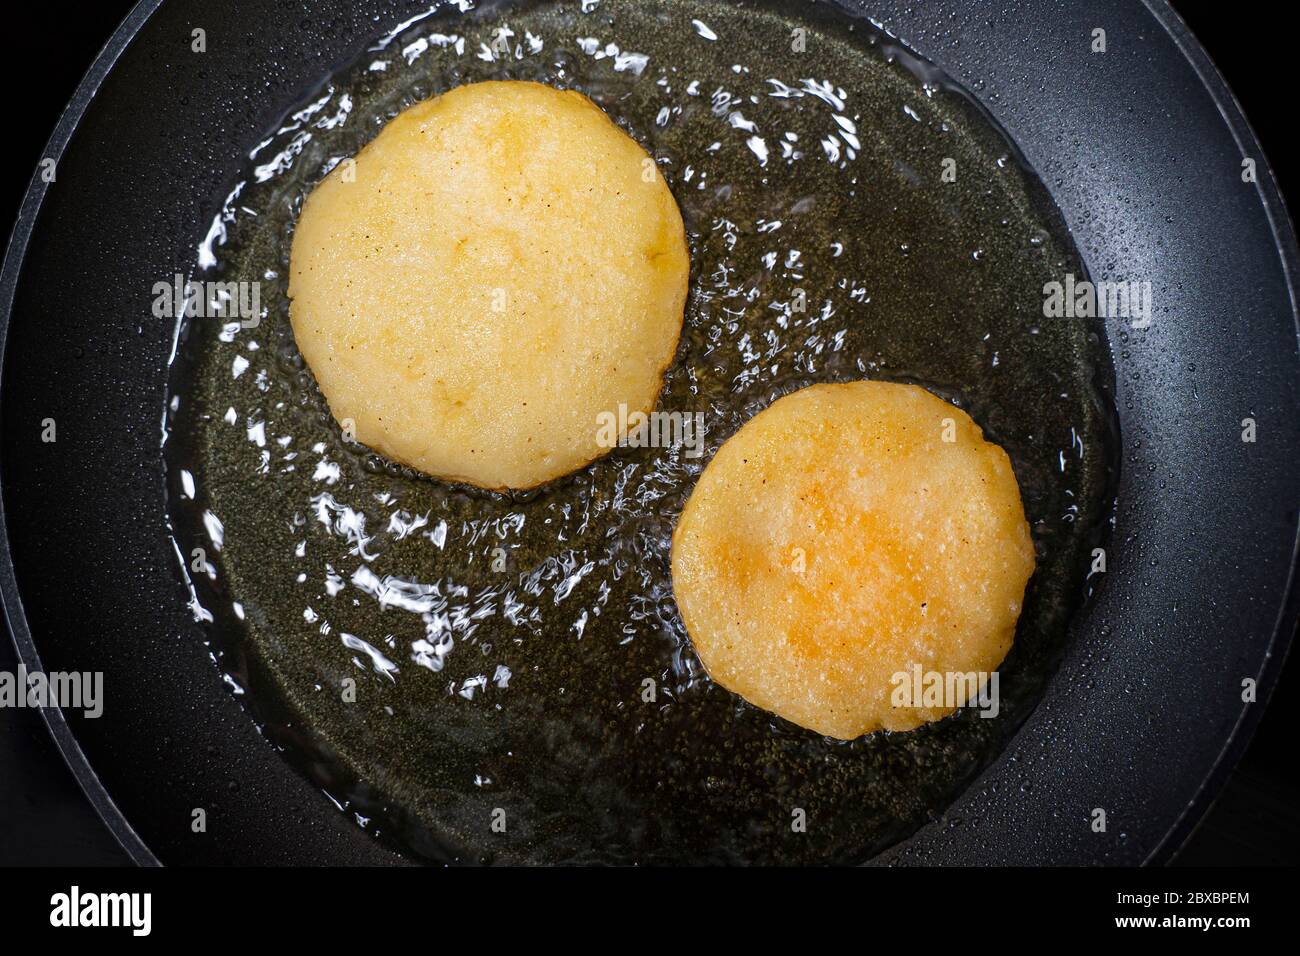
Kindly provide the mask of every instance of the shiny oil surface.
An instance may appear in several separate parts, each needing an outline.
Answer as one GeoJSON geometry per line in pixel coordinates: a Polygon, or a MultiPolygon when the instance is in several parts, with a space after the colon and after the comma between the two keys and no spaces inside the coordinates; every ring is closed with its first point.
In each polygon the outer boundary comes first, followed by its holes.
{"type": "Polygon", "coordinates": [[[412,855],[429,860],[620,862],[855,862],[868,858],[937,813],[988,762],[1031,709],[1066,640],[1066,619],[1085,591],[1090,555],[1106,524],[1113,444],[1106,351],[1099,328],[1084,320],[1043,319],[1043,285],[1084,270],[1042,188],[980,109],[943,77],[865,21],[790,18],[758,5],[605,1],[598,4],[527,4],[503,13],[444,11],[384,35],[267,134],[197,254],[195,279],[258,282],[265,315],[255,327],[201,318],[182,321],[172,373],[167,448],[173,529],[219,664],[274,743],[364,826],[412,855]],[[309,188],[405,106],[461,83],[490,78],[534,79],[585,91],[655,155],[686,216],[694,265],[683,339],[659,408],[704,415],[706,454],[689,459],[683,447],[626,449],[536,492],[510,497],[429,481],[344,441],[293,344],[284,293],[293,221],[309,188]],[[859,378],[917,381],[965,408],[1012,457],[1039,553],[1016,643],[1001,673],[1001,716],[988,721],[969,711],[913,732],[834,742],[773,719],[711,683],[693,654],[672,601],[668,564],[670,530],[698,472],[721,442],[777,396],[811,383],[859,378]]]}

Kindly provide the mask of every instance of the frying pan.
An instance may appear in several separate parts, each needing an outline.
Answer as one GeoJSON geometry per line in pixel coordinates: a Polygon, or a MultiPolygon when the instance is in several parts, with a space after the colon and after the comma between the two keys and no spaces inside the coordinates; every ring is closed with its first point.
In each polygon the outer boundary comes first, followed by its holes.
{"type": "MultiPolygon", "coordinates": [[[[1157,2],[1008,2],[974,11],[961,1],[843,3],[870,16],[971,91],[1013,139],[1052,195],[1094,280],[1149,278],[1157,300],[1156,320],[1148,334],[1111,332],[1121,456],[1106,584],[1072,621],[1067,651],[1035,710],[1000,756],[950,808],[874,861],[931,864],[1135,864],[1167,861],[1190,831],[1246,743],[1279,672],[1299,613],[1295,583],[1300,438],[1294,233],[1258,143],[1212,64],[1171,10],[1157,2]],[[1104,28],[1109,51],[1094,55],[1087,40],[1104,28]],[[1089,826],[1095,807],[1107,810],[1104,834],[1089,826]],[[1256,182],[1243,181],[1243,159],[1255,159],[1256,182]],[[1256,441],[1242,441],[1243,420],[1254,420],[1256,441]],[[1254,703],[1242,700],[1245,680],[1257,684],[1254,703]]],[[[33,178],[9,250],[0,287],[5,356],[0,392],[0,594],[20,658],[30,668],[103,672],[108,701],[99,720],[45,710],[51,732],[90,800],[138,863],[402,863],[402,857],[363,833],[272,748],[221,680],[187,607],[166,522],[159,428],[173,329],[150,319],[141,298],[159,277],[190,270],[198,231],[213,219],[240,157],[337,65],[356,60],[377,34],[426,10],[427,2],[306,3],[251,0],[222,5],[146,0],[122,24],[76,93],[45,154],[58,160],[55,183],[33,178]],[[194,27],[207,31],[208,52],[197,68],[187,47],[194,27]],[[211,822],[204,837],[191,832],[191,811],[202,806],[211,822]],[[58,422],[58,442],[40,441],[45,419],[58,422]]]]}

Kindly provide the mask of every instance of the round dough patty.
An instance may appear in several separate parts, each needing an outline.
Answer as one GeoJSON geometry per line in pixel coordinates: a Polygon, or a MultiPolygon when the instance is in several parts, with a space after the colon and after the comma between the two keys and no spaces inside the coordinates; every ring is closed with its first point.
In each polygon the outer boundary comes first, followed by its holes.
{"type": "Polygon", "coordinates": [[[813,386],[781,398],[747,423],[721,447],[703,473],[681,516],[672,541],[673,592],[694,646],[712,679],[760,707],[821,734],[848,740],[879,729],[908,730],[950,714],[966,697],[946,707],[894,706],[895,675],[967,673],[994,672],[1009,651],[1035,554],[1015,478],[1006,452],[988,442],[967,414],[921,388],[902,384],[861,382],[813,386]]]}
{"type": "Polygon", "coordinates": [[[402,111],[354,160],[341,163],[315,188],[304,205],[293,239],[290,274],[291,320],[297,342],[337,420],[362,443],[431,475],[494,489],[531,487],[578,469],[610,450],[600,444],[600,416],[653,411],[681,331],[689,267],[683,224],[677,204],[650,156],[584,95],[535,83],[510,81],[465,85],[402,111]]]}

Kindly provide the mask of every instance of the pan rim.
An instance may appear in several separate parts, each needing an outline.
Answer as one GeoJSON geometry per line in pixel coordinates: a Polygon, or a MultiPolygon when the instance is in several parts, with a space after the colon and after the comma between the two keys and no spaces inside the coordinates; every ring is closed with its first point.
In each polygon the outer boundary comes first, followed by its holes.
{"type": "MultiPolygon", "coordinates": [[[[136,865],[156,867],[163,864],[141,838],[102,783],[79,744],[60,708],[42,705],[38,711],[56,747],[82,791],[114,838],[136,865]]],[[[43,155],[60,160],[87,109],[120,56],[163,0],[139,0],[106,42],[83,77],[47,141],[43,155]]],[[[3,374],[11,312],[28,245],[48,187],[38,173],[33,173],[8,243],[0,278],[0,381],[3,374]]],[[[3,491],[3,473],[0,467],[0,609],[20,663],[30,672],[45,670],[31,633],[17,583],[9,540],[3,491]]]]}
{"type": "MultiPolygon", "coordinates": [[[[1264,174],[1258,180],[1264,208],[1289,293],[1294,330],[1300,341],[1300,301],[1296,278],[1300,270],[1300,254],[1293,219],[1280,192],[1272,165],[1242,108],[1216,64],[1168,0],[1143,0],[1143,5],[1163,29],[1193,70],[1210,96],[1244,156],[1259,156],[1264,174]]],[[[1257,706],[1244,709],[1209,772],[1172,826],[1144,861],[1144,865],[1160,865],[1169,862],[1192,836],[1248,746],[1273,695],[1300,624],[1300,590],[1297,586],[1297,575],[1300,570],[1300,526],[1292,545],[1289,573],[1274,626],[1262,675],[1263,694],[1257,706]]]]}
{"type": "MultiPolygon", "coordinates": [[[[1300,311],[1296,277],[1300,272],[1300,258],[1293,221],[1278,188],[1272,165],[1226,81],[1198,40],[1166,0],[1143,0],[1143,5],[1192,68],[1244,154],[1260,157],[1262,170],[1258,185],[1290,298],[1293,323],[1300,338],[1300,311]]],[[[1189,838],[1249,744],[1276,687],[1300,618],[1300,590],[1297,586],[1297,572],[1300,567],[1300,529],[1292,543],[1290,566],[1261,674],[1260,705],[1244,709],[1199,788],[1145,859],[1144,865],[1167,863],[1189,838]]],[[[43,707],[40,714],[59,752],[98,815],[134,863],[149,866],[163,865],[128,821],[95,772],[60,709],[43,707]]],[[[61,115],[47,143],[44,155],[60,159],[96,94],[123,52],[164,0],[139,0],[97,55],[61,115]]],[[[0,274],[0,381],[14,298],[31,237],[47,190],[40,176],[34,173],[19,210],[0,274]]],[[[3,492],[3,476],[0,472],[0,605],[20,662],[30,670],[44,669],[31,632],[18,588],[8,535],[3,492]]]]}

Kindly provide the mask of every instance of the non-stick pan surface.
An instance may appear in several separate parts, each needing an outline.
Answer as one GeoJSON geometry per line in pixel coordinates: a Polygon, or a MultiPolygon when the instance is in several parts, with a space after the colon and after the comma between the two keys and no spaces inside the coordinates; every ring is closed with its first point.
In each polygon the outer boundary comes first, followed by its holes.
{"type": "MultiPolygon", "coordinates": [[[[1164,6],[1036,2],[969,12],[964,3],[872,4],[869,13],[976,95],[1014,139],[1051,192],[1095,280],[1150,280],[1157,304],[1151,329],[1111,328],[1123,456],[1105,587],[1074,621],[1067,654],[1037,709],[999,760],[944,814],[879,859],[883,862],[1135,863],[1165,858],[1180,842],[1252,727],[1294,630],[1298,425],[1294,236],[1258,146],[1204,55],[1164,6]],[[1258,681],[1257,702],[1243,703],[1242,682],[1258,681]],[[1256,160],[1258,182],[1243,182],[1243,159],[1256,160]],[[1091,52],[1095,29],[1106,30],[1107,52],[1091,52]],[[1091,827],[1096,807],[1107,811],[1106,832],[1091,827]],[[1242,441],[1244,420],[1255,422],[1256,441],[1242,441]]],[[[2,303],[9,308],[0,412],[3,416],[4,605],[23,660],[54,670],[103,670],[108,701],[98,721],[48,714],[53,732],[102,813],[138,860],[174,863],[400,861],[350,822],[270,748],[218,676],[188,611],[164,517],[160,417],[173,329],[148,313],[154,282],[192,268],[193,250],[247,151],[334,68],[356,59],[376,36],[428,7],[419,3],[206,5],[172,1],[139,7],[109,45],[54,134],[57,180],[32,184],[5,268],[2,303]],[[189,47],[194,28],[206,30],[208,52],[196,61],[189,47]],[[207,833],[191,831],[193,809],[207,810],[207,833]],[[44,420],[57,421],[58,442],[41,441],[44,420]]]]}

